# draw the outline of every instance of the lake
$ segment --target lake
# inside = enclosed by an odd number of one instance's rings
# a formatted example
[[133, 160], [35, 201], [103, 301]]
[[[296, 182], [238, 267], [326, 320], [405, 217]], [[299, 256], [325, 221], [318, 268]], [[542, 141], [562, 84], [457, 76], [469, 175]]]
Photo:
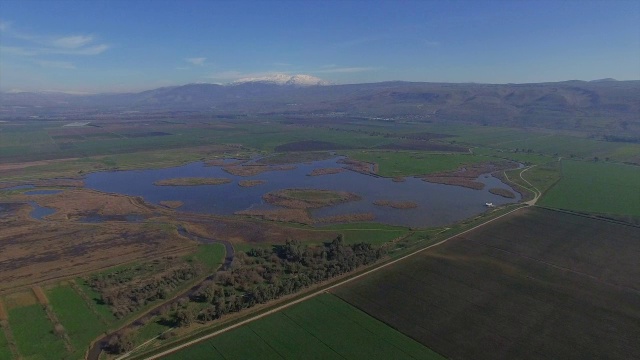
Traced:
[[[414, 227], [442, 226], [477, 215], [487, 210], [484, 203], [491, 202], [496, 206], [519, 201], [520, 195], [498, 179], [485, 174], [477, 179], [486, 185], [482, 191], [456, 186], [429, 183], [417, 178], [407, 178], [405, 182], [395, 182], [388, 178], [375, 177], [348, 170], [337, 174], [314, 176], [307, 176], [313, 169], [344, 167], [339, 161], [341, 156], [333, 159], [295, 164], [294, 170], [272, 171], [246, 177], [231, 175], [218, 166], [206, 166], [202, 161], [176, 167], [160, 169], [102, 172], [88, 174], [85, 180], [85, 187], [101, 191], [143, 197], [146, 201], [157, 204], [162, 201], [182, 201], [183, 205], [179, 211], [221, 215], [231, 215], [237, 211], [255, 208], [275, 208], [262, 200], [262, 195], [271, 191], [292, 188], [309, 188], [347, 191], [360, 195], [361, 200], [311, 211], [313, 218], [347, 214], [369, 212], [375, 214], [377, 222]], [[232, 179], [230, 183], [219, 185], [181, 186], [157, 186], [152, 183], [158, 180], [182, 177], [207, 177]], [[412, 209], [396, 209], [372, 205], [375, 200], [409, 201], [417, 203], [419, 207]], [[489, 193], [490, 188], [507, 188], [516, 194], [516, 199], [509, 199]], [[245, 188], [238, 185], [240, 180], [265, 180], [266, 184]]]

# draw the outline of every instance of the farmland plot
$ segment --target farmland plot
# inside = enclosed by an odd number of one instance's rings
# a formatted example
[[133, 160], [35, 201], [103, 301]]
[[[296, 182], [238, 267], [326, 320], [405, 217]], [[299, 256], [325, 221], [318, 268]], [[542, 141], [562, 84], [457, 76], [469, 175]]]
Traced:
[[522, 359], [545, 358], [568, 359], [623, 359], [640, 358], [640, 273], [638, 228], [540, 208], [526, 208], [499, 220], [492, 224], [462, 235], [444, 244], [335, 290], [338, 296], [413, 338], [446, 357], [460, 359]]

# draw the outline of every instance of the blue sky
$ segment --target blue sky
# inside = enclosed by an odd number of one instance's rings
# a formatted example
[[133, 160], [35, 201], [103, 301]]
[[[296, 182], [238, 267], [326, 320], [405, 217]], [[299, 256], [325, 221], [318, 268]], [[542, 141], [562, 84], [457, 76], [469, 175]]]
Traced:
[[76, 1], [49, 0], [37, 1], [1, 0], [0, 5], [0, 90], [48, 90], [88, 92], [135, 91], [164, 86], [197, 82], [226, 83], [242, 78], [278, 73], [312, 75], [337, 83], [355, 83], [397, 80], [444, 82], [523, 83], [576, 79], [589, 80], [610, 77], [621, 80], [640, 79], [640, 2], [620, 0], [604, 1], [402, 1], [187, 1], [98, 0]]

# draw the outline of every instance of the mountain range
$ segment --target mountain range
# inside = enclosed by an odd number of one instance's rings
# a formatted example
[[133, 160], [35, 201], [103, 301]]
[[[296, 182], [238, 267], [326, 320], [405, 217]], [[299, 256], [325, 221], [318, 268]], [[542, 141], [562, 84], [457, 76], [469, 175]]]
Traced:
[[77, 114], [91, 118], [91, 114], [182, 111], [217, 114], [277, 114], [298, 115], [339, 113], [348, 116], [377, 117], [432, 122], [461, 122], [500, 126], [535, 127], [583, 131], [595, 131], [616, 134], [640, 134], [640, 81], [617, 81], [609, 79], [588, 82], [579, 81], [521, 84], [433, 83], [417, 82], [389, 82], [342, 85], [331, 85], [317, 78], [306, 75], [282, 76], [244, 79], [228, 85], [208, 84], [188, 84], [132, 93], [82, 95], [46, 92], [0, 93], [0, 119], [7, 120], [34, 117]]

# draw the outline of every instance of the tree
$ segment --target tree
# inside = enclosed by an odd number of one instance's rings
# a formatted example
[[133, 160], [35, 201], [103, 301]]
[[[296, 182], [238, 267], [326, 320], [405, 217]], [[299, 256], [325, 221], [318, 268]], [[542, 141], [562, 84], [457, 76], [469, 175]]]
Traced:
[[188, 309], [184, 309], [184, 308], [176, 311], [175, 316], [175, 322], [177, 326], [183, 327], [187, 327], [191, 325], [193, 323], [194, 317], [193, 312]]
[[116, 354], [120, 354], [129, 351], [133, 349], [133, 335], [129, 332], [122, 332], [116, 334], [109, 339], [107, 346], [108, 351]]

